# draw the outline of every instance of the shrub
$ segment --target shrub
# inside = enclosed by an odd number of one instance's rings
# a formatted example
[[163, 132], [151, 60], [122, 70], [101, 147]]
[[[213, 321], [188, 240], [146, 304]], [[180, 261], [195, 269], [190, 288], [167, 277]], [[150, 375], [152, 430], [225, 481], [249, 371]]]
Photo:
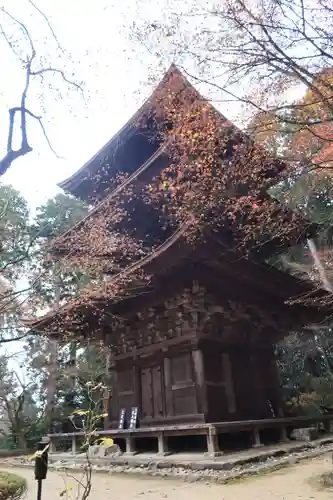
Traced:
[[0, 500], [17, 500], [21, 498], [26, 491], [27, 487], [25, 479], [15, 474], [10, 473], [2, 471], [0, 471]]

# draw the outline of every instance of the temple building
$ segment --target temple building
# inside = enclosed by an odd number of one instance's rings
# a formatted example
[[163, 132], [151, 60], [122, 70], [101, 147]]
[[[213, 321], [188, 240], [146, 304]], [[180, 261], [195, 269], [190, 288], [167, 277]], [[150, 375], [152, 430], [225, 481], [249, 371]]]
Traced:
[[[216, 451], [217, 445], [211, 436], [231, 431], [232, 424], [283, 419], [283, 411], [277, 367], [274, 356], [274, 345], [290, 333], [324, 321], [330, 310], [327, 292], [267, 264], [268, 259], [313, 236], [317, 230], [299, 214], [293, 213], [268, 194], [268, 188], [280, 179], [287, 166], [269, 156], [232, 125], [199, 95], [176, 67], [172, 66], [151, 96], [121, 130], [89, 161], [75, 174], [59, 185], [66, 192], [84, 200], [92, 206], [86, 218], [53, 242], [51, 250], [69, 265], [81, 266], [92, 274], [92, 286], [79, 297], [34, 321], [32, 326], [36, 331], [61, 338], [103, 341], [110, 349], [112, 386], [106, 430], [129, 433], [127, 452], [134, 447], [129, 436], [163, 432], [167, 437], [179, 433], [210, 433], [209, 450]], [[198, 154], [200, 134], [206, 132], [213, 115], [214, 124], [208, 129], [217, 134], [214, 144], [210, 137], [205, 155]], [[216, 161], [215, 170], [207, 174], [206, 166]], [[186, 149], [191, 165], [188, 169], [183, 155]], [[182, 129], [179, 119], [188, 120], [186, 129]], [[162, 452], [166, 445], [162, 439], [158, 446]], [[135, 423], [129, 422], [134, 410]], [[188, 142], [180, 142], [185, 134]], [[193, 135], [188, 135], [192, 123]]]

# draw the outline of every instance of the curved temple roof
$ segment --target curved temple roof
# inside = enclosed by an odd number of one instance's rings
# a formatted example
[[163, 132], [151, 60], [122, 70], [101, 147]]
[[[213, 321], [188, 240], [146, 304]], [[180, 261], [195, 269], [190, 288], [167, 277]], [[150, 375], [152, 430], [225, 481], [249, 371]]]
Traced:
[[[100, 287], [99, 291], [88, 292], [82, 297], [69, 302], [57, 310], [52, 310], [42, 317], [26, 322], [26, 326], [49, 335], [62, 336], [62, 332], [71, 333], [76, 336], [85, 335], [90, 332], [96, 322], [96, 310], [102, 315], [103, 310], [109, 311], [106, 317], [106, 326], [114, 313], [118, 319], [132, 316], [154, 302], [161, 302], [161, 298], [170, 294], [170, 290], [177, 289], [177, 283], [185, 284], [186, 276], [195, 277], [204, 284], [210, 282], [210, 276], [218, 284], [219, 297], [222, 301], [226, 289], [220, 288], [220, 283], [233, 281], [237, 286], [241, 296], [247, 297], [248, 303], [255, 303], [258, 295], [264, 296], [272, 306], [272, 310], [276, 308], [285, 319], [290, 329], [300, 330], [315, 324], [324, 325], [332, 313], [331, 294], [323, 289], [317, 289], [310, 283], [280, 271], [266, 264], [254, 263], [244, 259], [230, 258], [225, 257], [219, 264], [213, 260], [209, 262], [191, 262], [186, 258], [187, 263], [183, 262], [175, 264], [170, 278], [166, 269], [167, 265], [168, 253], [173, 250], [169, 247], [162, 255], [159, 264], [155, 263], [155, 277], [146, 293], [134, 293], [125, 289], [117, 296], [110, 295], [107, 287]], [[232, 295], [232, 286], [227, 293]]]
[[134, 129], [134, 125], [144, 113], [145, 110], [150, 101], [159, 90], [163, 87], [170, 77], [175, 76], [188, 85], [189, 83], [182, 73], [178, 69], [174, 64], [172, 64], [152, 94], [143, 104], [138, 110], [116, 134], [91, 158], [76, 172], [71, 176], [57, 185], [63, 190], [72, 194], [72, 195], [80, 197], [80, 186], [85, 179], [93, 177], [98, 171], [105, 156], [111, 154], [118, 146], [121, 142], [125, 143], [129, 136]]
[[[80, 196], [80, 187], [84, 181], [89, 184], [97, 173], [105, 156], [110, 154], [111, 149], [118, 147], [119, 141], [125, 142], [135, 128], [135, 124], [139, 117], [144, 114], [147, 105], [158, 90], [163, 87], [171, 76], [175, 75], [186, 85], [191, 85], [178, 69], [172, 65], [152, 95], [116, 135], [77, 172], [58, 186], [76, 196]], [[170, 243], [166, 240], [161, 245], [163, 252], [154, 251], [148, 256], [134, 263], [128, 267], [143, 268], [155, 260], [154, 269], [157, 275], [163, 267], [161, 263], [167, 254], [173, 254], [172, 263], [174, 267], [179, 263], [179, 250], [176, 246], [180, 243], [185, 245], [182, 235], [180, 239]], [[153, 159], [161, 154], [162, 146], [143, 164], [138, 164], [136, 169], [132, 175], [120, 185], [107, 193], [102, 201], [90, 211], [86, 218], [68, 231], [74, 231], [83, 224], [99, 210], [103, 210], [104, 203], [109, 201], [122, 190], [124, 186], [150, 167]], [[297, 293], [303, 294], [310, 294], [316, 290], [310, 285], [295, 281], [295, 278], [287, 274], [271, 270], [266, 267], [261, 270], [265, 278], [279, 277], [286, 296], [278, 299], [284, 302], [294, 286]], [[30, 323], [30, 326], [36, 329], [44, 330], [47, 323], [52, 322], [52, 318], [63, 313], [66, 320], [67, 310], [83, 308], [82, 302], [75, 300], [65, 306], [58, 312], [51, 312], [43, 318], [38, 319]], [[300, 217], [298, 230], [292, 236], [290, 244], [294, 243], [299, 237], [303, 238], [313, 233], [313, 229], [308, 222]], [[101, 294], [97, 293], [98, 298], [87, 293], [85, 298], [102, 303], [113, 302], [114, 298], [106, 296], [101, 285]], [[279, 244], [272, 240], [273, 245], [266, 245], [270, 254], [274, 252]], [[59, 240], [57, 238], [52, 245], [54, 249], [61, 248], [61, 238], [67, 235], [66, 232]], [[248, 261], [246, 265], [242, 259], [243, 265], [252, 267], [255, 274], [259, 269], [255, 263]], [[278, 171], [284, 170], [285, 166], [280, 161]], [[322, 300], [322, 291], [318, 291], [318, 301]], [[326, 313], [318, 311], [318, 316], [322, 319]], [[282, 210], [276, 209], [277, 217], [281, 217]], [[283, 221], [283, 227], [288, 227], [288, 221]], [[277, 201], [268, 202], [279, 205]], [[314, 305], [314, 310], [321, 309]], [[86, 303], [85, 307], [89, 308]]]
[[[179, 81], [187, 87], [193, 88], [183, 74], [179, 71], [175, 65], [171, 66], [162, 79], [152, 94], [132, 117], [106, 145], [98, 152], [80, 169], [68, 179], [59, 184], [61, 188], [69, 192], [75, 196], [84, 197], [82, 194], [82, 186], [84, 182], [87, 187], [86, 190], [93, 190], [93, 184], [97, 183], [96, 179], [97, 173], [105, 156], [112, 155], [112, 150], [115, 150], [120, 142], [126, 143], [130, 136], [135, 132], [139, 117], [143, 116], [148, 104], [152, 100], [159, 90], [164, 88], [169, 83], [170, 79], [175, 77], [177, 82]], [[141, 164], [137, 158], [136, 168], [122, 184], [112, 187], [112, 171], [115, 171], [116, 164], [110, 164], [109, 183], [106, 181], [106, 189], [102, 188], [104, 194], [103, 198], [88, 214], [83, 220], [79, 222], [65, 233], [54, 240], [50, 248], [61, 253], [65, 250], [63, 244], [67, 237], [81, 227], [97, 212], [103, 210], [104, 204], [109, 202], [116, 196], [130, 183], [142, 176], [142, 174], [152, 167], [156, 160], [165, 149], [166, 143], [163, 143]], [[304, 225], [300, 224], [300, 233], [305, 234], [303, 226], [307, 228], [307, 236], [313, 235], [313, 231], [308, 222], [304, 220]], [[277, 171], [283, 171], [286, 167], [283, 163], [279, 161]], [[242, 132], [235, 128], [236, 133], [242, 135]], [[198, 98], [203, 99], [198, 92]], [[274, 159], [271, 164], [275, 164]]]

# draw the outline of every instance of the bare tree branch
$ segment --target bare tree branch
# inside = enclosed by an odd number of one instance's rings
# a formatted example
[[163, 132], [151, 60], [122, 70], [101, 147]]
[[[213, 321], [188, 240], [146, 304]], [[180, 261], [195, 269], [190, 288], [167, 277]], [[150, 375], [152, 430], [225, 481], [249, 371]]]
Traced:
[[44, 19], [57, 45], [59, 50], [65, 55], [65, 51], [63, 47], [62, 47], [56, 34], [53, 28], [49, 19], [45, 13], [41, 10], [33, 0], [28, 0], [29, 2], [33, 7]]
[[13, 342], [22, 340], [27, 337], [28, 334], [26, 333], [19, 336], [11, 338], [5, 339], [0, 336], [0, 345]]
[[56, 68], [42, 68], [40, 69], [35, 71], [31, 71], [30, 74], [32, 76], [41, 76], [45, 74], [45, 73], [49, 73], [60, 74], [63, 80], [70, 85], [74, 86], [74, 87], [83, 92], [83, 87], [79, 84], [75, 82], [68, 79], [65, 74], [64, 71]]
[[[9, 123], [6, 154], [0, 161], [0, 176], [4, 175], [11, 166], [13, 162], [31, 152], [33, 149], [28, 140], [27, 121], [27, 114], [39, 122], [39, 123], [50, 150], [59, 158], [51, 144], [50, 140], [46, 132], [41, 116], [38, 116], [27, 108], [27, 102], [28, 94], [33, 77], [42, 77], [48, 73], [54, 75], [58, 74], [63, 81], [77, 90], [83, 91], [82, 85], [75, 82], [66, 77], [64, 70], [57, 68], [49, 67], [43, 68], [33, 68], [37, 54], [33, 39], [26, 25], [19, 20], [3, 7], [0, 7], [0, 11], [9, 19], [17, 25], [27, 41], [29, 45], [29, 53], [24, 57], [18, 52], [15, 46], [6, 32], [2, 24], [0, 24], [0, 33], [4, 38], [8, 46], [19, 59], [25, 72], [25, 82], [20, 101], [20, 105], [9, 109]], [[32, 6], [44, 19], [51, 33], [57, 44], [59, 50], [64, 54], [64, 51], [60, 44], [51, 24], [47, 16], [37, 5], [33, 0], [28, 0]], [[13, 143], [16, 127], [16, 116], [18, 113], [20, 117], [21, 139], [21, 144], [19, 148], [15, 150], [13, 148]]]

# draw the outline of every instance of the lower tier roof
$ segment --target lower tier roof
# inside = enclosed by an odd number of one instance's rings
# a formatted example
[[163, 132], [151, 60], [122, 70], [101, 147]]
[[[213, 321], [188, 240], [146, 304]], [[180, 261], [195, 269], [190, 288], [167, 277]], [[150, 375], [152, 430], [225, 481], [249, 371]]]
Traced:
[[[331, 298], [329, 293], [313, 285], [265, 264], [260, 264], [238, 256], [234, 253], [213, 251], [205, 254], [191, 253], [187, 245], [178, 241], [176, 247], [172, 246], [156, 259], [152, 259], [145, 264], [146, 277], [135, 273], [135, 268], [127, 281], [109, 280], [55, 311], [51, 311], [44, 316], [27, 322], [30, 329], [50, 335], [66, 338], [71, 335], [78, 338], [89, 337], [93, 338], [98, 331], [108, 330], [113, 322], [120, 320], [130, 321], [139, 313], [154, 305], [163, 304], [164, 300], [189, 287], [196, 281], [215, 297], [217, 302], [232, 299], [264, 311], [271, 311], [272, 315], [280, 315], [278, 332], [274, 335], [281, 338], [293, 331], [299, 331], [306, 327], [323, 324], [332, 314]], [[180, 255], [176, 265], [172, 256], [175, 251]]]

